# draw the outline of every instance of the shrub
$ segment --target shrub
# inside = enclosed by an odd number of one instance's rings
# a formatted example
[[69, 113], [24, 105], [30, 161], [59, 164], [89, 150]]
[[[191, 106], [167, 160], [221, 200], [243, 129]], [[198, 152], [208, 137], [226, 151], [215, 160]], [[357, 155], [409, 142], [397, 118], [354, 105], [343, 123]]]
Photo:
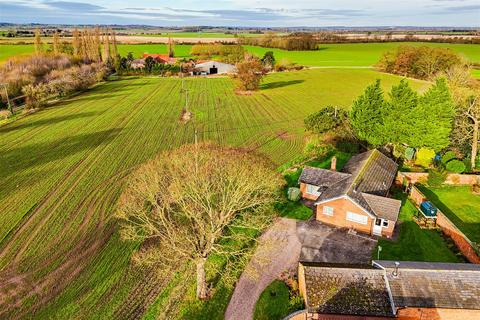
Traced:
[[442, 185], [445, 181], [447, 176], [447, 172], [442, 168], [437, 168], [429, 170], [428, 181], [427, 179], [427, 184], [432, 187], [438, 187]]
[[441, 162], [445, 165], [451, 160], [456, 159], [456, 154], [452, 151], [447, 151], [443, 156]]
[[456, 173], [460, 173], [464, 172], [466, 168], [465, 164], [462, 161], [456, 159], [449, 161], [446, 165], [446, 169], [451, 172]]
[[47, 85], [43, 84], [39, 84], [35, 86], [33, 85], [29, 85], [25, 86], [22, 90], [26, 97], [26, 103], [28, 108], [33, 109], [40, 108], [44, 106], [46, 102], [46, 98], [48, 97], [49, 89]]
[[430, 166], [435, 156], [435, 152], [433, 149], [425, 148], [420, 148], [417, 152], [415, 162], [415, 164], [419, 165], [426, 168]]
[[8, 110], [0, 110], [0, 120], [4, 120], [10, 117], [13, 114]]

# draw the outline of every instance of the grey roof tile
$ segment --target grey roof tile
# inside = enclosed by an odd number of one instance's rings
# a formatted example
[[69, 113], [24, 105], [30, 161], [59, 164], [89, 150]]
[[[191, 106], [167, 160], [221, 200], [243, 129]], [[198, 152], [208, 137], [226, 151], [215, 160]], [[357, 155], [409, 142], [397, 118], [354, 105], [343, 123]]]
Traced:
[[359, 315], [368, 316], [393, 316], [393, 310], [389, 297], [384, 276], [384, 271], [379, 269], [365, 269], [311, 266], [304, 265], [307, 301], [307, 308], [312, 311], [321, 313]]
[[396, 277], [393, 273], [395, 268], [394, 261], [374, 261], [374, 265], [384, 268], [389, 282], [394, 302], [396, 307], [416, 307], [464, 309], [475, 309], [480, 310], [480, 265], [457, 263], [406, 262], [400, 261]]

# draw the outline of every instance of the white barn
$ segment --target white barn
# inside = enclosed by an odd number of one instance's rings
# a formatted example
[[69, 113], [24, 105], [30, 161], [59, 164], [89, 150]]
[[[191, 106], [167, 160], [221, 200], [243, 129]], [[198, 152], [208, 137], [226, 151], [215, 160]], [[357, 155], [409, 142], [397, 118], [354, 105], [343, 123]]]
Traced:
[[199, 75], [221, 74], [225, 74], [232, 73], [236, 72], [236, 68], [234, 65], [215, 61], [212, 60], [207, 62], [196, 64], [194, 68], [194, 74]]

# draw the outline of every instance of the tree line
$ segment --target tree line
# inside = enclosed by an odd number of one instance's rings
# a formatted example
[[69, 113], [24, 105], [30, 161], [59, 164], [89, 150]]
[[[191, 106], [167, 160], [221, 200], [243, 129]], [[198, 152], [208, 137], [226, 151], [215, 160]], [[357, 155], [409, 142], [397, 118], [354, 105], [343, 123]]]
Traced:
[[249, 45], [265, 47], [270, 48], [275, 48], [287, 50], [300, 50], [304, 51], [311, 50], [318, 50], [318, 39], [311, 33], [302, 32], [298, 32], [286, 35], [278, 35], [271, 33], [266, 34], [261, 37], [244, 37], [240, 36], [237, 38], [239, 44], [244, 45]]

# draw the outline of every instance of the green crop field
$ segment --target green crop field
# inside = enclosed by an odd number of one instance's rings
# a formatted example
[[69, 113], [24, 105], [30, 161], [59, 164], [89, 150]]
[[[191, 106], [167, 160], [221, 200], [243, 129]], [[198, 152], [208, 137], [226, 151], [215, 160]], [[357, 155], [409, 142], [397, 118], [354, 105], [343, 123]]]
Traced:
[[[266, 154], [279, 165], [293, 158], [303, 150], [305, 136], [302, 119], [308, 114], [330, 104], [348, 108], [353, 100], [366, 86], [377, 78], [382, 78], [386, 90], [401, 78], [368, 70], [318, 69], [306, 71], [274, 74], [267, 77], [260, 91], [250, 96], [234, 95], [232, 80], [228, 78], [185, 78], [185, 86], [190, 92], [190, 107], [195, 119], [183, 125], [179, 120], [184, 103], [181, 80], [173, 78], [141, 77], [107, 82], [87, 92], [0, 127], [0, 213], [0, 318], [25, 317], [69, 319], [74, 318], [122, 319], [142, 315], [153, 300], [159, 309], [171, 289], [181, 301], [185, 292], [168, 287], [157, 281], [151, 270], [131, 266], [129, 257], [138, 244], [121, 242], [112, 215], [126, 176], [137, 166], [163, 150], [194, 141], [194, 129], [198, 130], [199, 139], [237, 146]], [[430, 84], [414, 80], [414, 88], [423, 90]], [[222, 312], [224, 305], [216, 306], [216, 312]], [[231, 291], [220, 292], [228, 297]], [[191, 283], [184, 279], [176, 280], [185, 283]]]
[[[418, 46], [422, 45], [440, 47], [449, 47], [463, 55], [471, 62], [480, 62], [480, 45], [466, 44], [415, 43], [369, 43], [367, 44], [327, 44], [318, 46], [321, 49], [314, 51], [287, 51], [285, 50], [246, 46], [246, 49], [250, 52], [258, 55], [262, 55], [267, 51], [273, 51], [275, 56], [278, 61], [284, 58], [296, 63], [307, 66], [372, 66], [377, 62], [385, 51], [391, 50], [403, 44], [413, 45]], [[120, 54], [125, 55], [131, 51], [137, 58], [144, 53], [166, 53], [167, 49], [165, 44], [122, 44], [118, 46]], [[9, 57], [21, 53], [33, 52], [33, 45], [0, 45], [0, 61], [6, 60]], [[177, 57], [190, 57], [191, 45], [175, 45], [175, 53]]]

